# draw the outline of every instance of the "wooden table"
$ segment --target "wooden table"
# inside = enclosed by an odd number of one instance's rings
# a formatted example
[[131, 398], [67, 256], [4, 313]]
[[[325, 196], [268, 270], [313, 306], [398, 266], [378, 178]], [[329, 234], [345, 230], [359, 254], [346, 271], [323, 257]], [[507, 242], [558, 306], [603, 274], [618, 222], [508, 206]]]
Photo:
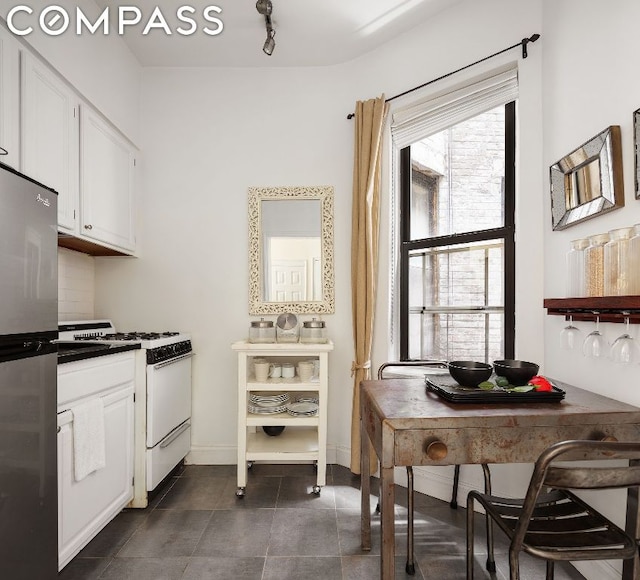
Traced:
[[[394, 521], [394, 466], [425, 466], [504, 463], [533, 463], [546, 447], [558, 441], [573, 439], [601, 439], [608, 437], [631, 441], [640, 439], [640, 409], [557, 381], [556, 385], [566, 391], [566, 398], [561, 403], [451, 404], [432, 392], [426, 392], [424, 381], [415, 379], [387, 379], [375, 381], [363, 381], [360, 386], [361, 436], [361, 517], [362, 549], [371, 550], [371, 526], [369, 462], [369, 440], [373, 446], [380, 462], [381, 546], [381, 580], [394, 579], [395, 536]], [[638, 538], [640, 525], [638, 492], [630, 489], [627, 504], [627, 528]], [[637, 556], [634, 561], [624, 561], [623, 580], [640, 579], [640, 565]]]

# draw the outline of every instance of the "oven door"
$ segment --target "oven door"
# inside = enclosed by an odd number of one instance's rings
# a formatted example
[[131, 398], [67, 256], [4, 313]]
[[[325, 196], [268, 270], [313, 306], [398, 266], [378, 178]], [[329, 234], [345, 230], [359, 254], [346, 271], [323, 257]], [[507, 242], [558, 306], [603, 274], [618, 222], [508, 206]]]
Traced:
[[193, 353], [189, 353], [154, 365], [147, 365], [147, 423], [146, 444], [147, 448], [152, 448], [177, 427], [190, 418], [191, 414], [191, 370]]

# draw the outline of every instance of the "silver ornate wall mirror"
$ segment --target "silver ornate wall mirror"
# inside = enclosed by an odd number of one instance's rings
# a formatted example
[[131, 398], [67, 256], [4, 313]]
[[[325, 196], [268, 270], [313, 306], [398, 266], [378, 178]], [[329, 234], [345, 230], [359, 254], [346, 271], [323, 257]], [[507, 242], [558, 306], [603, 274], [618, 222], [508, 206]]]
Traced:
[[634, 111], [633, 117], [634, 135], [635, 168], [635, 198], [640, 200], [640, 153], [639, 149], [640, 145], [640, 109]]
[[335, 309], [334, 298], [333, 221], [333, 186], [310, 186], [306, 187], [250, 187], [249, 193], [249, 313], [255, 315], [287, 312], [300, 313], [333, 313]]
[[610, 126], [550, 167], [552, 226], [554, 230], [560, 230], [601, 214], [624, 206], [624, 200], [620, 126]]

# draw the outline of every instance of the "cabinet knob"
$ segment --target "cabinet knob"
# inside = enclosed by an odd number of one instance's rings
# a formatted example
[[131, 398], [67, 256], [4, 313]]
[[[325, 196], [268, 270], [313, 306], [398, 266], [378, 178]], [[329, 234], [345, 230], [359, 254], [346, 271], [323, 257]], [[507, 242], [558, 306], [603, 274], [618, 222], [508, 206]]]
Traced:
[[429, 459], [434, 461], [438, 461], [443, 459], [448, 455], [448, 450], [446, 444], [439, 440], [436, 440], [431, 442], [426, 445], [426, 453]]
[[[600, 441], [605, 442], [617, 442], [618, 440], [615, 436], [608, 435], [601, 437]], [[613, 453], [604, 453], [603, 455], [609, 456], [614, 455]]]
[[90, 230], [92, 229], [92, 225], [90, 224], [88, 224], [84, 226], [85, 229]]

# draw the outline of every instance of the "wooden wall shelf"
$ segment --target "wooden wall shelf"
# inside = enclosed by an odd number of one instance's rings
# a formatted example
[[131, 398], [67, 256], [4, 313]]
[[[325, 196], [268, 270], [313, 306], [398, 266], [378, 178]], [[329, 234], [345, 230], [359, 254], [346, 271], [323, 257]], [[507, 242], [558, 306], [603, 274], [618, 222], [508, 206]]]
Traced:
[[598, 315], [601, 322], [624, 323], [626, 317], [629, 316], [629, 323], [640, 324], [640, 296], [609, 296], [607, 297], [563, 298], [556, 298], [544, 299], [544, 305], [549, 315], [561, 315], [568, 319], [570, 315], [576, 321], [586, 320], [595, 321]]

